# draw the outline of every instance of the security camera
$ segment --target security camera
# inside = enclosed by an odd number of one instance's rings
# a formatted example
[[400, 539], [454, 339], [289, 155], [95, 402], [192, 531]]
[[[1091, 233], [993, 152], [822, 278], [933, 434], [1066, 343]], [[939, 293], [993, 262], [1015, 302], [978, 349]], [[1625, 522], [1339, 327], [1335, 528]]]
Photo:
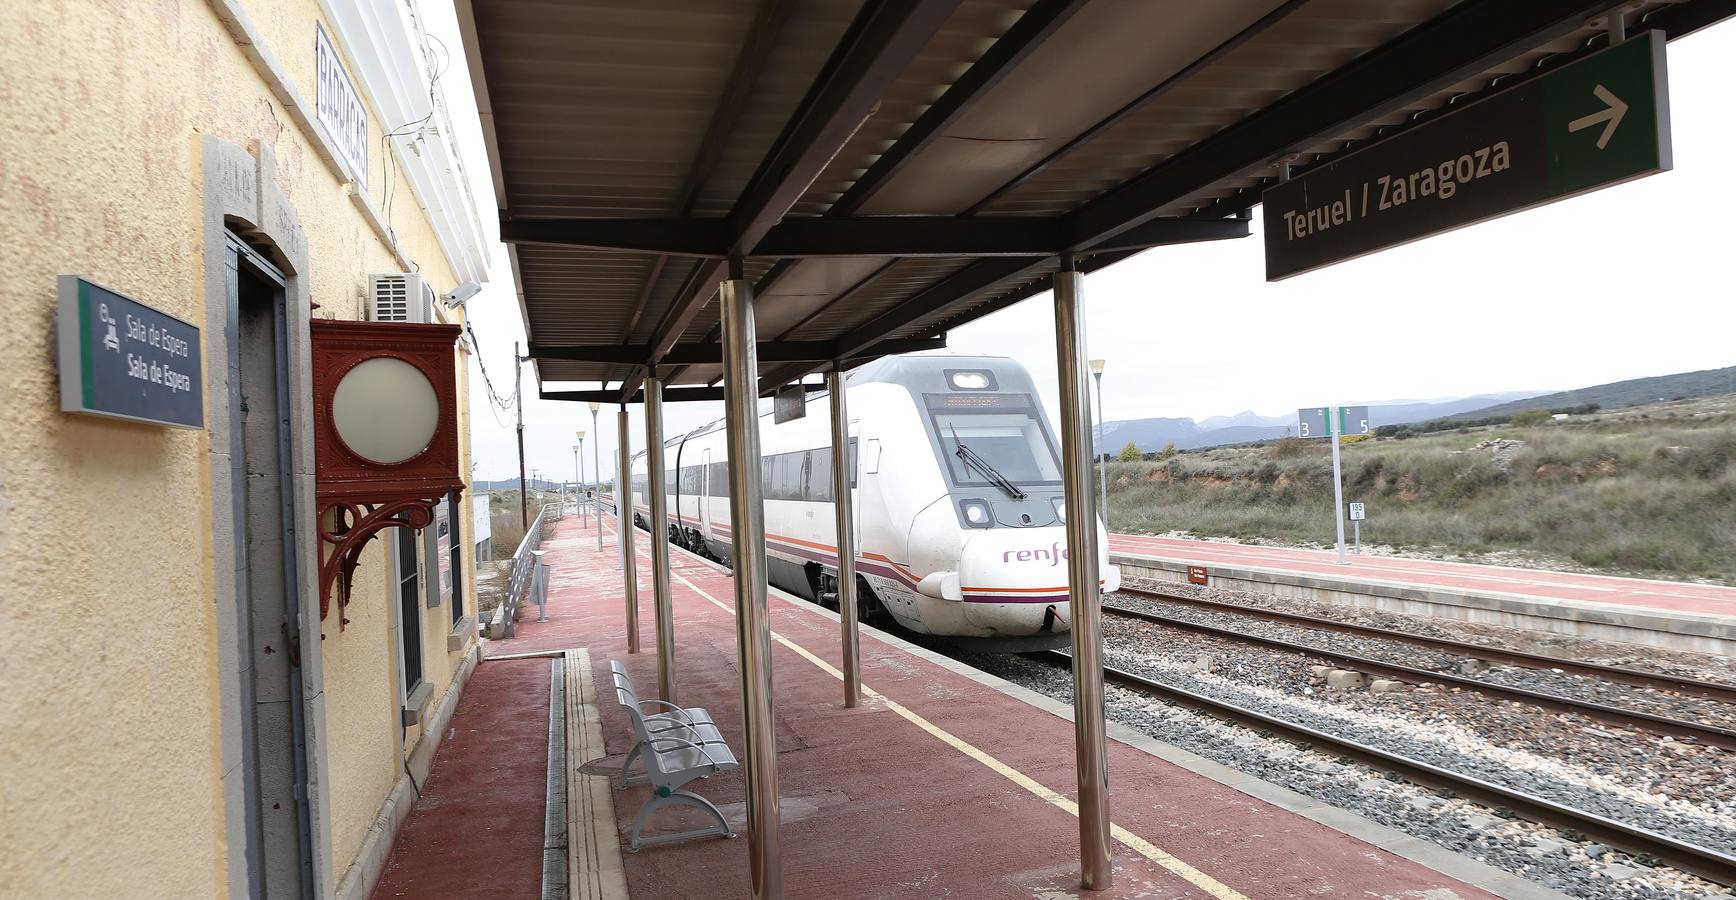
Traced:
[[463, 306], [467, 300], [481, 291], [483, 286], [476, 282], [464, 282], [445, 295], [442, 299], [445, 306], [449, 309], [457, 309]]

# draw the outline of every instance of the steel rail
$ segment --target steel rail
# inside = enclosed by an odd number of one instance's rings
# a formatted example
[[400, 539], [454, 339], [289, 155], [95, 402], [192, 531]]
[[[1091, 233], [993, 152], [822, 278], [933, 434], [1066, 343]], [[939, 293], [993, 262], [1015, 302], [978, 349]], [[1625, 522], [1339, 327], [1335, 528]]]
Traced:
[[1551, 668], [1638, 686], [1663, 689], [1736, 704], [1736, 685], [1621, 667], [1597, 664], [1462, 641], [1407, 633], [1306, 615], [1124, 586], [1121, 592], [1309, 627], [1370, 636], [1411, 643], [1464, 654], [1476, 658], [1536, 668]]
[[[1106, 680], [1275, 735], [1297, 744], [1317, 745], [1416, 783], [1453, 792], [1492, 808], [1505, 809], [1525, 819], [1583, 833], [1593, 839], [1636, 853], [1648, 855], [1673, 867], [1727, 886], [1736, 886], [1736, 856], [1510, 788], [1469, 775], [1292, 722], [1208, 696], [1158, 682], [1106, 665], [1104, 671]], [[1071, 666], [1071, 660], [1063, 651], [1047, 651], [1038, 657], [1054, 665]]]
[[1164, 615], [1105, 604], [1101, 607], [1104, 613], [1246, 643], [1251, 643], [1327, 660], [1342, 667], [1410, 682], [1436, 682], [1464, 688], [1488, 695], [1532, 704], [1554, 711], [1586, 715], [1602, 721], [1695, 740], [1725, 749], [1736, 750], [1736, 731], [1544, 692], [1486, 682], [1453, 674], [1418, 668], [1269, 637], [1250, 634], [1223, 627], [1193, 622]]

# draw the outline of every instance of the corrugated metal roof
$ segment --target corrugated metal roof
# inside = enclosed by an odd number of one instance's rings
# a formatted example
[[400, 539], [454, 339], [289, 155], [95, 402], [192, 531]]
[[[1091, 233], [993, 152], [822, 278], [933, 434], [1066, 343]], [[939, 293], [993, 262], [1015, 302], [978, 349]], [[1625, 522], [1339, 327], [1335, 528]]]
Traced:
[[[1177, 170], [1210, 172], [1209, 177], [1172, 176], [1134, 216], [1232, 216], [1251, 207], [1286, 155], [1306, 166], [1564, 53], [1584, 52], [1603, 41], [1603, 12], [1620, 7], [1639, 31], [1656, 12], [1685, 30], [1723, 17], [1712, 0], [1671, 2], [1430, 0], [629, 0], [554, 3], [532, 0], [460, 0], [460, 17], [471, 58], [481, 60], [480, 107], [492, 111], [490, 147], [510, 221], [633, 219], [711, 220], [731, 227], [871, 216], [988, 216], [1087, 224], [1106, 206], [1123, 214], [1134, 189]], [[981, 261], [958, 255], [817, 257], [778, 262], [749, 252], [744, 274], [763, 283], [757, 307], [761, 340], [833, 342], [841, 352], [875, 338], [927, 337], [1041, 289], [1055, 258]], [[513, 249], [532, 346], [649, 347], [716, 343], [719, 259], [519, 242]], [[1439, 36], [1435, 63], [1374, 108], [1304, 108], [1326, 86], [1366, 70], [1409, 79], [1397, 49]], [[541, 359], [541, 380], [636, 382], [634, 363]], [[1287, 146], [1265, 147], [1243, 134], [1281, 113], [1307, 125]], [[676, 382], [709, 382], [719, 367], [694, 362], [676, 369]], [[1235, 165], [1198, 166], [1202, 152], [1232, 146]], [[1094, 252], [1081, 244], [1083, 266], [1104, 265], [1134, 251]], [[804, 365], [766, 363], [775, 379], [800, 373]]]

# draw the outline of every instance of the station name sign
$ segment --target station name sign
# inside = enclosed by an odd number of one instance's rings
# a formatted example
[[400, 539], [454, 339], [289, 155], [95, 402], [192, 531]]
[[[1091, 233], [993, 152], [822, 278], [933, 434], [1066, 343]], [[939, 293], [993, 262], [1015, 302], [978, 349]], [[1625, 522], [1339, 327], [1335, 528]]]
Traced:
[[1268, 189], [1262, 197], [1267, 279], [1273, 281], [1443, 232], [1669, 169], [1671, 165], [1664, 34], [1654, 30], [1423, 124]]
[[315, 58], [316, 86], [316, 118], [331, 139], [360, 189], [366, 192], [368, 171], [368, 113], [359, 93], [344, 67], [339, 54], [327, 35], [322, 24], [316, 23]]
[[198, 327], [75, 275], [64, 274], [58, 278], [59, 307], [57, 338], [62, 410], [186, 428], [203, 428], [202, 346]]

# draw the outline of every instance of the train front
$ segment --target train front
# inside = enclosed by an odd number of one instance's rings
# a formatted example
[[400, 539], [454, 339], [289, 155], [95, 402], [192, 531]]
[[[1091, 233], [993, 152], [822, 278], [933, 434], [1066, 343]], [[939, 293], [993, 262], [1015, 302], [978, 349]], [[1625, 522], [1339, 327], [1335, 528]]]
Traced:
[[[916, 588], [925, 623], [931, 632], [987, 642], [985, 649], [1023, 650], [1064, 644], [1070, 628], [1068, 551], [1060, 453], [1027, 372], [1013, 360], [959, 360], [941, 369], [938, 389], [912, 391], [946, 486], [947, 497], [924, 508], [912, 522], [908, 547], [914, 572], [923, 574]], [[1109, 563], [1107, 533], [1098, 522], [1099, 579], [1107, 592], [1119, 589], [1120, 571]]]

